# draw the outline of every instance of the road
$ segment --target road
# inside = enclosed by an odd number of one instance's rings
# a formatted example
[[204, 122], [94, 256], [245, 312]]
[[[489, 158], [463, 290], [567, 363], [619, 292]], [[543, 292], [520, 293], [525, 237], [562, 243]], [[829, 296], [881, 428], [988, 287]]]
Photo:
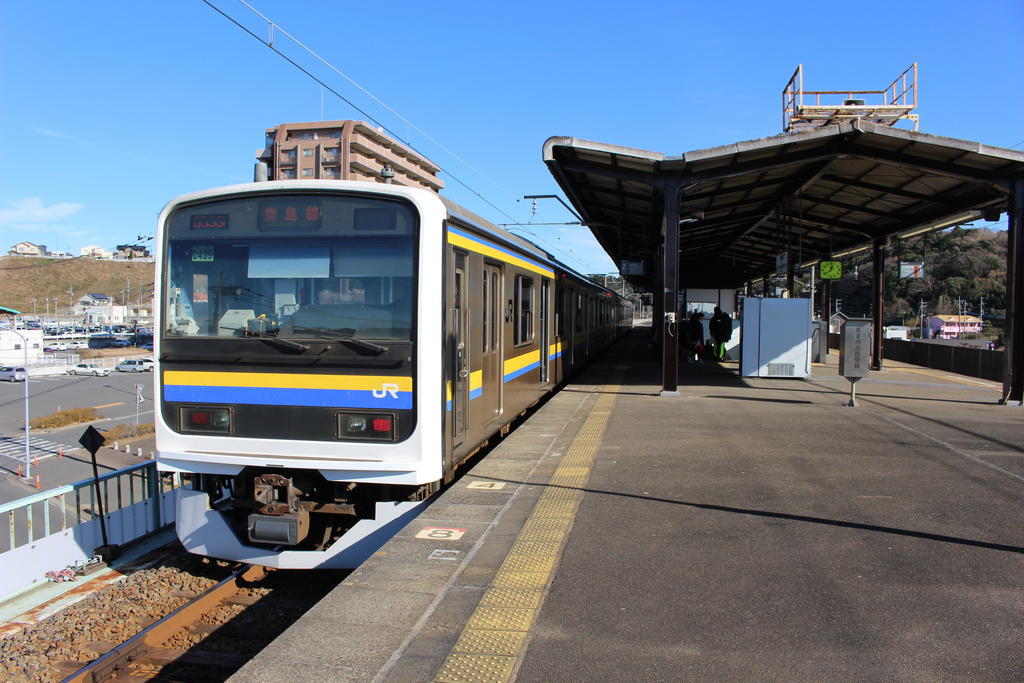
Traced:
[[[87, 425], [79, 424], [56, 430], [31, 431], [29, 443], [29, 454], [32, 476], [27, 480], [17, 475], [24, 472], [24, 384], [0, 382], [0, 503], [33, 494], [36, 489], [35, 477], [40, 476], [39, 487], [44, 490], [83, 479], [92, 475], [88, 453], [77, 442]], [[48, 415], [60, 409], [96, 407], [101, 417], [92, 423], [100, 432], [120, 423], [133, 423], [136, 418], [136, 387], [141, 384], [143, 401], [138, 407], [139, 422], [153, 421], [154, 377], [152, 373], [114, 373], [107, 377], [92, 377], [61, 375], [42, 376], [29, 380], [29, 396], [30, 418]], [[139, 462], [139, 457], [116, 453], [107, 447], [97, 453], [101, 473]], [[148, 458], [153, 446], [150, 438], [144, 448], [144, 457]]]

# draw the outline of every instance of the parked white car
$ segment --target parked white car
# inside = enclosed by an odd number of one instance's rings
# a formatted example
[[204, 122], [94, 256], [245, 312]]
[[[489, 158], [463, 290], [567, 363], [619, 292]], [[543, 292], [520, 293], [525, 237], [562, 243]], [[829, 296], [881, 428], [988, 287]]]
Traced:
[[24, 367], [5, 366], [0, 368], [0, 380], [4, 380], [9, 382], [22, 381], [26, 381], [26, 372]]
[[74, 375], [108, 376], [110, 371], [93, 363], [79, 363], [67, 370], [67, 374]]
[[149, 359], [130, 359], [122, 361], [115, 366], [115, 370], [119, 372], [148, 372], [153, 370], [154, 362]]

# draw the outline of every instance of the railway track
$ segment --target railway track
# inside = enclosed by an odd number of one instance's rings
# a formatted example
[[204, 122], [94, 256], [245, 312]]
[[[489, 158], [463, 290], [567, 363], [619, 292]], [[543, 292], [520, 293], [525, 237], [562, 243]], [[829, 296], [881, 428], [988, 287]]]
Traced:
[[230, 575], [197, 595], [188, 595], [187, 602], [120, 644], [96, 642], [86, 649], [101, 655], [83, 667], [81, 661], [63, 663], [64, 681], [73, 683], [126, 679], [209, 681], [223, 681], [261, 650], [339, 583], [348, 572], [296, 572], [268, 570], [264, 567], [244, 566], [233, 570]]
[[[101, 656], [64, 679], [65, 683], [89, 683], [127, 677], [156, 678], [169, 666], [187, 657], [189, 650], [166, 646], [178, 636], [190, 631], [194, 633], [211, 633], [216, 629], [210, 629], [211, 622], [205, 619], [213, 613], [231, 604], [246, 606], [256, 604], [251, 596], [246, 596], [243, 590], [251, 584], [261, 581], [267, 573], [264, 567], [246, 566], [238, 569], [226, 578], [123, 643], [117, 645]], [[219, 659], [225, 653], [218, 653]]]

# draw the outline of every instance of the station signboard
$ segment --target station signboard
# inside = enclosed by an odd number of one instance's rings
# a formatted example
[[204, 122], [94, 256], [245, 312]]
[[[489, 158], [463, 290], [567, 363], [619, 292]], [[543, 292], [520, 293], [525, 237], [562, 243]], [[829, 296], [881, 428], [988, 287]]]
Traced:
[[857, 319], [851, 318], [844, 322], [840, 332], [840, 345], [839, 374], [848, 379], [854, 378], [858, 379], [868, 375], [870, 368], [872, 329], [872, 321], [868, 319]]
[[912, 278], [919, 279], [924, 277], [924, 272], [925, 268], [923, 262], [914, 263], [910, 262], [900, 262], [900, 278]]

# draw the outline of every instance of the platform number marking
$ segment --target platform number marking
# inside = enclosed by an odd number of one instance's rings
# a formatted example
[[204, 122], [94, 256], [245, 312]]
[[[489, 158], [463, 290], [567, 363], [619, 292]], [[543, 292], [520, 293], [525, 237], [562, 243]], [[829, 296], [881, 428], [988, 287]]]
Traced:
[[464, 528], [424, 527], [420, 532], [416, 534], [415, 538], [433, 540], [457, 540], [461, 538], [468, 529]]
[[499, 490], [504, 488], [506, 482], [497, 482], [475, 481], [467, 485], [467, 489], [486, 490]]

